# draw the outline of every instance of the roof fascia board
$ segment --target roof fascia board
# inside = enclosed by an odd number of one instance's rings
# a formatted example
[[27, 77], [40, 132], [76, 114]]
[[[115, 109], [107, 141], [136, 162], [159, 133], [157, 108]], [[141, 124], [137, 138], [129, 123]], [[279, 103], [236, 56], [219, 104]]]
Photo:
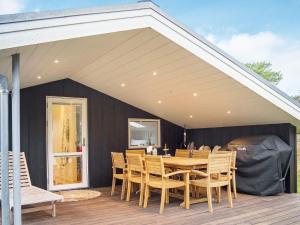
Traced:
[[82, 16], [100, 14], [120, 12], [147, 9], [151, 8], [154, 4], [150, 2], [145, 2], [141, 3], [127, 4], [119, 5], [94, 7], [90, 8], [71, 9], [55, 10], [39, 12], [21, 13], [14, 14], [0, 15], [0, 24], [7, 24], [32, 21], [43, 20], [58, 18], [62, 18]]
[[151, 13], [151, 9], [141, 9], [136, 11], [117, 12], [102, 14], [85, 15], [72, 17], [65, 17], [33, 21], [4, 24], [0, 24], [0, 50], [3, 49], [15, 48], [23, 46], [69, 39], [73, 38], [77, 38], [122, 31], [145, 28], [148, 27], [150, 17], [146, 17]]

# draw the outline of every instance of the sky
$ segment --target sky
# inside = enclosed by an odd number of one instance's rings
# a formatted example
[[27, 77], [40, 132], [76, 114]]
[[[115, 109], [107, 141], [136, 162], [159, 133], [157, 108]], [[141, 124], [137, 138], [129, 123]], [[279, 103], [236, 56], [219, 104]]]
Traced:
[[[243, 63], [262, 61], [268, 61], [272, 63], [272, 69], [283, 72], [283, 79], [277, 86], [289, 95], [300, 95], [300, 0], [286, 0], [284, 1], [258, 0], [245, 1], [237, 0], [156, 0], [154, 2], [175, 19], [201, 35]], [[34, 0], [0, 0], [0, 14], [50, 10], [87, 7], [99, 6], [103, 6], [115, 4], [136, 3], [138, 1], [125, 0]]]

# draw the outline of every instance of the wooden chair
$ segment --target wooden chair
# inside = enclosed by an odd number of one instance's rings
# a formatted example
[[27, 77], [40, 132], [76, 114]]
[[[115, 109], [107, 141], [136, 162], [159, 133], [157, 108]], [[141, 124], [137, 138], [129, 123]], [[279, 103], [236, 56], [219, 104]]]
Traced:
[[[122, 185], [121, 200], [123, 200], [125, 195], [126, 184], [127, 180], [126, 166], [124, 157], [123, 153], [117, 152], [111, 152], [112, 162], [113, 176], [112, 181], [112, 185], [111, 196], [113, 196], [115, 192], [116, 181], [117, 179], [122, 181]], [[117, 173], [117, 170], [121, 170], [122, 171], [121, 173]]]
[[139, 154], [126, 153], [127, 165], [127, 175], [128, 175], [127, 179], [128, 185], [127, 192], [127, 196], [126, 201], [130, 201], [130, 196], [132, 187], [132, 183], [135, 183], [140, 185], [140, 191], [139, 206], [142, 206], [143, 202], [145, 177], [145, 172], [141, 155]]
[[221, 148], [222, 147], [217, 145], [215, 146], [214, 147], [212, 151], [213, 154], [217, 153]]
[[192, 156], [192, 158], [195, 158], [208, 159], [208, 157], [211, 152], [208, 150], [194, 150]]
[[210, 147], [211, 146], [204, 146], [203, 149], [204, 150], [210, 151], [211, 152], [212, 151]]
[[143, 158], [145, 155], [145, 150], [143, 149], [129, 149], [131, 150], [126, 150], [126, 153], [140, 154]]
[[190, 151], [186, 149], [176, 149], [175, 156], [176, 157], [180, 157], [189, 158], [190, 156]]
[[[236, 178], [236, 170], [237, 170], [236, 166], [236, 162], [237, 152], [235, 151], [218, 151], [217, 154], [223, 154], [221, 153], [225, 154], [229, 152], [233, 153], [232, 154], [231, 167], [231, 172], [230, 177], [232, 184], [233, 191], [234, 195], [234, 199], [237, 199], [237, 195]], [[225, 175], [221, 175], [222, 180], [223, 179], [226, 179], [226, 176]]]
[[204, 150], [204, 147], [206, 146], [202, 145], [201, 145], [198, 150], [200, 151]]
[[[212, 203], [212, 195], [211, 188], [217, 188], [218, 198], [218, 202], [222, 201], [221, 200], [221, 193], [220, 188], [223, 186], [227, 186], [227, 190], [229, 205], [231, 209], [233, 206], [232, 202], [231, 189], [230, 175], [231, 165], [232, 153], [227, 153], [229, 154], [210, 154], [208, 158], [207, 172], [206, 173], [201, 171], [196, 170], [192, 170], [192, 174], [195, 174], [204, 177], [204, 178], [193, 180], [190, 181], [190, 184], [195, 186], [198, 187], [205, 187], [207, 191], [208, 204], [208, 208], [209, 212], [213, 212]], [[226, 178], [227, 179], [220, 179], [219, 176], [215, 178], [211, 178], [213, 177], [211, 176], [215, 174], [225, 174]]]
[[[177, 171], [165, 174], [165, 170], [163, 162], [162, 156], [145, 156], [146, 178], [145, 195], [144, 204], [144, 208], [146, 208], [148, 203], [149, 193], [149, 189], [150, 187], [154, 188], [161, 189], [161, 197], [160, 210], [160, 214], [162, 214], [164, 210], [164, 205], [165, 201], [169, 204], [169, 189], [181, 187], [185, 187], [184, 190], [184, 195], [185, 207], [189, 209], [189, 171], [181, 170], [183, 171]], [[170, 179], [173, 175], [184, 174], [184, 181]]]
[[[26, 161], [25, 153], [21, 151], [20, 156], [20, 173], [21, 195], [21, 206], [26, 208], [22, 208], [22, 213], [27, 213], [51, 209], [52, 211], [52, 217], [56, 217], [56, 203], [64, 200], [63, 196], [50, 192], [32, 185]], [[10, 201], [11, 219], [11, 223], [13, 216], [13, 207], [14, 209], [13, 202], [13, 157], [12, 152], [9, 152], [9, 177]], [[0, 172], [0, 176], [2, 176], [1, 171]], [[2, 198], [0, 192], [0, 198]], [[0, 157], [0, 161], [2, 164], [1, 159]], [[2, 185], [1, 183], [0, 181], [0, 185]]]

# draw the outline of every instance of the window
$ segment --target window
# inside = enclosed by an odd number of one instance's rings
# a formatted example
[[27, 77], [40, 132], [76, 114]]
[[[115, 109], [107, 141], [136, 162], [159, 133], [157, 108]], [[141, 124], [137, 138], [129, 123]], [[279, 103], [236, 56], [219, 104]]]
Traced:
[[149, 146], [160, 147], [161, 147], [160, 134], [160, 120], [154, 119], [130, 119], [132, 118], [128, 119], [128, 147], [131, 148], [145, 148]]

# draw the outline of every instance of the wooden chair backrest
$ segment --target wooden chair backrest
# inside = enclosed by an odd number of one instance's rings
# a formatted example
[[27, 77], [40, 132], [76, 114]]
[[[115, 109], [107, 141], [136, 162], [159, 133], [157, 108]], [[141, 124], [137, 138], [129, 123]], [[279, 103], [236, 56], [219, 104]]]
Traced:
[[235, 151], [218, 151], [217, 154], [226, 154], [231, 153], [232, 155], [231, 163], [231, 167], [234, 168], [236, 167], [236, 162], [237, 152]]
[[204, 150], [210, 151], [211, 153], [211, 149], [210, 146], [204, 146], [203, 149]]
[[214, 146], [214, 147], [212, 151], [213, 154], [217, 153], [221, 148], [221, 146], [216, 146], [218, 145]]
[[127, 169], [129, 172], [133, 171], [137, 172], [141, 172], [144, 171], [143, 163], [142, 158], [140, 154], [126, 153], [127, 165]]
[[[29, 173], [26, 160], [25, 154], [24, 152], [20, 152], [20, 180], [21, 188], [23, 187], [27, 187], [31, 186], [31, 182]], [[13, 155], [11, 151], [9, 151], [9, 188], [12, 189], [13, 187]], [[0, 168], [2, 164], [1, 156], [0, 157]], [[0, 175], [2, 178], [2, 172], [0, 169]], [[0, 181], [0, 191], [2, 184], [0, 179]]]
[[192, 158], [195, 158], [208, 159], [208, 155], [209, 156], [211, 152], [208, 150], [194, 150], [192, 156]]
[[143, 149], [129, 149], [131, 150], [126, 150], [126, 153], [130, 153], [139, 154], [143, 157], [145, 156], [145, 150]]
[[175, 156], [176, 157], [180, 157], [189, 158], [190, 152], [189, 150], [185, 149], [176, 149]]
[[114, 168], [125, 169], [125, 159], [123, 153], [119, 152], [111, 152], [112, 162], [113, 169]]
[[157, 175], [161, 175], [161, 176], [165, 175], [165, 171], [163, 161], [162, 156], [147, 156], [149, 155], [145, 156], [145, 163], [146, 173], [148, 177], [150, 174]]
[[207, 171], [208, 174], [214, 174], [225, 173], [229, 174], [230, 173], [231, 165], [232, 153], [228, 152], [230, 153], [218, 154], [210, 154], [208, 158], [208, 162]]

